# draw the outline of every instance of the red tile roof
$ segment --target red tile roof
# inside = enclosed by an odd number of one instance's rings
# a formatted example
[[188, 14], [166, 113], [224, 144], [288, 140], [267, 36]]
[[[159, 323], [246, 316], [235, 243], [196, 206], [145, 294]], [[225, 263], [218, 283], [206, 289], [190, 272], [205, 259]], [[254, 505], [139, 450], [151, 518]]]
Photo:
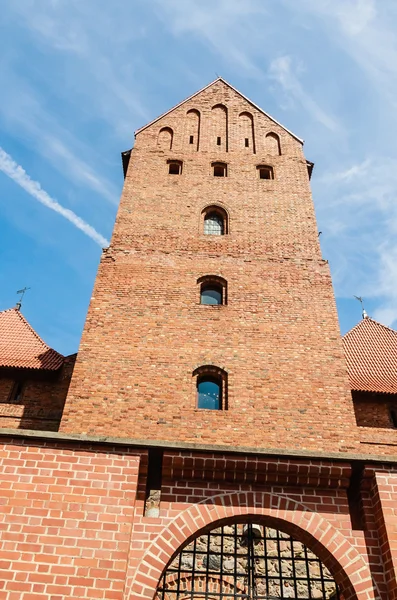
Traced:
[[351, 390], [387, 393], [397, 393], [397, 331], [385, 326], [370, 318], [366, 317], [342, 338], [347, 364]]
[[22, 315], [18, 309], [14, 308], [0, 312], [0, 367], [37, 369], [54, 371], [61, 367], [64, 360], [63, 356], [48, 346], [38, 335]]

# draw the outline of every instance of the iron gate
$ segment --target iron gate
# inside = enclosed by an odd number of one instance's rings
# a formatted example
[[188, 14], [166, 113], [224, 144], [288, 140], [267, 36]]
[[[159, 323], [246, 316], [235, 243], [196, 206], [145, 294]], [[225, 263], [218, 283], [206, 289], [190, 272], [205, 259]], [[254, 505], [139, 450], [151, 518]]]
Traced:
[[190, 599], [223, 600], [259, 600], [294, 599], [298, 600], [330, 599], [337, 600], [341, 597], [332, 575], [316, 555], [302, 543], [281, 531], [250, 522], [227, 525], [214, 529], [202, 534], [186, 545], [172, 561], [164, 572], [157, 590], [156, 600], [186, 600]]

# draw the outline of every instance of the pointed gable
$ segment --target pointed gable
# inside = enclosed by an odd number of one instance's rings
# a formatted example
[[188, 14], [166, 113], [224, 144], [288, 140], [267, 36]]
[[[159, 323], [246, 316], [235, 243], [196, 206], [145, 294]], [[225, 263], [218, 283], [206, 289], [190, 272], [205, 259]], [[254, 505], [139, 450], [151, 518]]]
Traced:
[[298, 137], [281, 124], [248, 98], [240, 92], [225, 80], [220, 77], [215, 80], [178, 104], [136, 131], [135, 136], [146, 129], [159, 121], [177, 109], [181, 107], [206, 91], [220, 83], [236, 93], [242, 99], [269, 119], [303, 145], [303, 140]]
[[53, 371], [59, 369], [62, 365], [64, 361], [64, 357], [60, 354], [48, 346], [38, 335], [18, 310], [14, 308], [0, 312], [0, 367], [11, 368], [21, 368]]
[[342, 338], [347, 364], [351, 390], [384, 393], [397, 393], [397, 332], [390, 328], [385, 326], [370, 318], [366, 317]]

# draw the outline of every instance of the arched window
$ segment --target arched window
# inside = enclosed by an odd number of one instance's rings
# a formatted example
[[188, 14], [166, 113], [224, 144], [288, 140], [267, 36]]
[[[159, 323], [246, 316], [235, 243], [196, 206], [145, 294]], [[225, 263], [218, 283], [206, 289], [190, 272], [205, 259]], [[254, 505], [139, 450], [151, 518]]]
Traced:
[[169, 167], [169, 174], [175, 175], [179, 175], [182, 174], [182, 165], [183, 165], [182, 161], [178, 160], [171, 159], [167, 161], [167, 163]]
[[211, 212], [206, 215], [204, 219], [204, 233], [210, 235], [224, 235], [224, 223], [222, 217], [216, 212]]
[[196, 377], [196, 394], [197, 398], [196, 403], [197, 408], [211, 410], [225, 410], [227, 407], [226, 399], [227, 395], [227, 373], [220, 368], [210, 365], [200, 367], [194, 371], [193, 376]]
[[227, 164], [222, 162], [214, 162], [213, 164], [212, 162], [213, 173], [214, 177], [227, 177]]
[[226, 280], [217, 276], [210, 275], [199, 278], [197, 282], [200, 286], [200, 304], [205, 305], [223, 305], [227, 303], [227, 284]]
[[260, 180], [261, 179], [265, 179], [270, 180], [274, 179], [274, 171], [272, 166], [266, 165], [258, 165], [257, 168]]
[[219, 410], [221, 407], [222, 383], [221, 379], [204, 375], [197, 379], [197, 407], [202, 409]]
[[223, 235], [228, 233], [228, 225], [227, 214], [225, 210], [220, 207], [215, 206], [211, 206], [206, 208], [203, 212], [203, 230], [204, 234], [209, 235]]

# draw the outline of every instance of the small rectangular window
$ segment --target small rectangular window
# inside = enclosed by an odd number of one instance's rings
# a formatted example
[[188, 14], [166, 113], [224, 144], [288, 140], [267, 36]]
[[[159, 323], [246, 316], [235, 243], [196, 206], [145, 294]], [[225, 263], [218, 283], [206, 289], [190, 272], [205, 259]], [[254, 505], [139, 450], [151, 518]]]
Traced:
[[257, 167], [259, 174], [259, 178], [261, 179], [265, 179], [270, 180], [274, 179], [274, 172], [272, 167], [270, 166], [260, 166], [258, 167]]
[[245, 138], [245, 147], [249, 147], [249, 138]]
[[213, 168], [213, 175], [216, 177], [226, 177], [227, 175], [226, 165], [214, 165]]
[[391, 421], [394, 428], [397, 428], [397, 412], [396, 408], [391, 408], [389, 412]]
[[191, 144], [195, 143], [194, 142], [194, 136], [192, 135], [190, 135], [189, 142]]
[[182, 163], [180, 162], [174, 161], [170, 161], [169, 164], [169, 174], [178, 175], [180, 175], [182, 171]]
[[220, 146], [221, 144], [221, 137], [217, 137], [217, 145]]

